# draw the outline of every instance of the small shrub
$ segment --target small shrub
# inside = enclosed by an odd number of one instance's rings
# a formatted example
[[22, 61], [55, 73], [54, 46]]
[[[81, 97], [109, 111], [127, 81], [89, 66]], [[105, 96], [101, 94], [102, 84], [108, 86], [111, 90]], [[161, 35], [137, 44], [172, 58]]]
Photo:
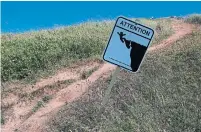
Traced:
[[52, 99], [52, 96], [48, 95], [45, 95], [42, 99], [42, 101], [46, 103], [49, 102], [50, 99]]
[[44, 107], [44, 105], [43, 101], [38, 101], [37, 103], [32, 110], [32, 112], [35, 112], [42, 107]]
[[74, 80], [76, 79], [67, 79], [69, 80], [60, 81], [61, 84], [65, 84], [68, 85], [76, 81]]
[[5, 121], [2, 115], [1, 116], [1, 124], [4, 124], [5, 122]]
[[87, 71], [84, 71], [81, 75], [81, 79], [85, 79], [89, 77], [92, 73], [98, 69], [98, 67], [95, 67]]

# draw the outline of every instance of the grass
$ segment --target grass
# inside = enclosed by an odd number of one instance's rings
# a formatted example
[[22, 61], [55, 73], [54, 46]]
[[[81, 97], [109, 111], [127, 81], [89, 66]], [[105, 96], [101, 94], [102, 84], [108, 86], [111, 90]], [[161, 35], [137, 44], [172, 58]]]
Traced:
[[45, 95], [42, 99], [43, 102], [48, 103], [50, 99], [51, 101], [52, 97], [53, 96], [48, 95]]
[[[39, 78], [46, 76], [52, 73], [56, 70], [60, 68], [68, 66], [75, 62], [93, 58], [100, 58], [106, 45], [114, 24], [114, 21], [104, 21], [100, 22], [88, 22], [72, 26], [62, 27], [55, 29], [36, 31], [29, 32], [17, 34], [3, 34], [1, 37], [1, 61], [2, 65], [1, 70], [1, 77], [3, 82], [11, 81], [16, 80], [24, 80], [27, 82], [33, 82]], [[139, 19], [138, 22], [151, 26], [154, 30], [156, 27], [160, 27], [161, 31], [157, 29], [156, 35], [153, 41], [153, 45], [157, 43], [168, 36], [172, 33], [170, 22], [170, 20], [159, 20]]]
[[191, 15], [184, 21], [195, 24], [200, 24], [201, 26], [201, 14], [194, 14], [192, 15]]
[[69, 80], [60, 81], [61, 84], [64, 84], [69, 85], [76, 81], [75, 79], [67, 79]]
[[3, 115], [1, 113], [1, 124], [3, 125], [5, 122]]
[[42, 101], [38, 101], [36, 105], [33, 107], [32, 112], [35, 112], [42, 107], [44, 107], [44, 102]]
[[[34, 91], [29, 94], [26, 94], [25, 92], [26, 98], [27, 99], [33, 100], [33, 99], [38, 97], [45, 96], [47, 94], [51, 93], [51, 95], [57, 92], [65, 87], [66, 87], [76, 81], [75, 79], [69, 79], [67, 80], [59, 81], [51, 85], [48, 85], [44, 87], [38, 89]], [[20, 98], [23, 98], [21, 95]]]
[[[32, 112], [36, 112], [37, 111], [42, 107], [44, 107], [45, 103], [48, 103], [52, 98], [52, 96], [50, 95], [46, 95], [42, 97], [42, 100], [38, 101], [36, 105], [32, 108]], [[31, 112], [31, 114], [32, 114], [32, 113]]]
[[98, 66], [97, 66], [93, 68], [88, 70], [84, 70], [81, 75], [81, 79], [86, 79], [87, 78], [100, 67]]
[[138, 19], [137, 23], [138, 22], [139, 22], [143, 24], [147, 25], [151, 27], [155, 30], [154, 38], [151, 45], [155, 45], [160, 44], [161, 41], [167, 38], [171, 35], [173, 34], [172, 26], [171, 25], [172, 21], [169, 19], [159, 19], [153, 20], [145, 19], [141, 18], [143, 19]]
[[104, 97], [105, 91], [109, 83], [110, 78], [106, 80], [103, 79], [96, 82], [85, 95], [78, 100], [70, 104], [65, 105], [49, 122], [49, 127], [46, 131], [52, 131], [56, 132], [61, 131], [95, 131], [114, 132], [118, 131], [133, 132], [180, 132], [197, 132], [201, 131], [201, 75], [201, 28], [199, 27], [198, 31], [194, 31], [192, 34], [187, 36], [164, 50], [148, 53], [143, 63], [139, 72], [135, 74], [122, 70], [119, 75], [111, 93], [111, 97], [108, 102], [103, 113], [99, 115], [99, 108]]

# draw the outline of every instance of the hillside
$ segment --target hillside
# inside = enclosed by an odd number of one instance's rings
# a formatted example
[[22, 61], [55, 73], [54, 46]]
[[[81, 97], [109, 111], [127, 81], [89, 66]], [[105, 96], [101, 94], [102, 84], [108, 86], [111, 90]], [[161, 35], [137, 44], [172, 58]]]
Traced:
[[112, 73], [116, 67], [106, 63], [101, 60], [101, 55], [106, 44], [113, 25], [115, 21], [92, 22], [88, 22], [72, 26], [46, 30], [28, 32], [19, 34], [2, 34], [2, 65], [1, 69], [2, 85], [2, 113], [1, 122], [3, 131], [60, 131], [155, 131], [197, 131], [201, 130], [200, 98], [201, 76], [201, 28], [197, 19], [191, 17], [185, 21], [173, 19], [158, 19], [154, 20], [142, 19], [132, 19], [138, 22], [148, 25], [155, 29], [156, 34], [148, 53], [138, 73], [134, 74], [121, 69], [112, 92], [108, 104], [104, 107], [105, 111], [101, 114], [99, 109], [104, 98], [104, 94], [110, 81]]
[[98, 111], [104, 98], [104, 94], [110, 81], [108, 78], [99, 80], [89, 88], [88, 92], [78, 100], [70, 104], [66, 104], [50, 121], [50, 126], [46, 131], [65, 131], [69, 130], [80, 131], [94, 131], [98, 130], [111, 132], [122, 131], [130, 132], [133, 131], [155, 132], [166, 131], [199, 132], [201, 129], [201, 99], [201, 41], [200, 37], [201, 35], [201, 27], [200, 27], [192, 33], [177, 41], [171, 45], [155, 52], [149, 52], [140, 70], [136, 75], [121, 69], [120, 73], [111, 93], [111, 97], [105, 107], [105, 111], [101, 115]]
[[[1, 52], [2, 58], [2, 72], [1, 76], [3, 81], [18, 80], [25, 80], [32, 81], [51, 73], [59, 68], [68, 66], [74, 62], [80, 60], [94, 58], [99, 58], [103, 52], [109, 36], [113, 27], [114, 21], [106, 21], [102, 22], [87, 22], [82, 24], [71, 26], [65, 27], [61, 27], [57, 29], [36, 31], [19, 34], [2, 34], [2, 48]], [[168, 36], [172, 33], [171, 28], [168, 23], [170, 23], [170, 20], [159, 20], [137, 19], [140, 23], [145, 23], [150, 26], [157, 29], [160, 35], [156, 34], [153, 44], [157, 43]]]

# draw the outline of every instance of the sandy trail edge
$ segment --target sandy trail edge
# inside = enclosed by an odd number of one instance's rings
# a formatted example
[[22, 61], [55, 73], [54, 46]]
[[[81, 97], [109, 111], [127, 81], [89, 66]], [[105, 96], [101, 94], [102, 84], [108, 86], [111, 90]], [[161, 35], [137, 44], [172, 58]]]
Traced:
[[[101, 77], [106, 77], [110, 75], [112, 71], [117, 67], [106, 63], [99, 69], [93, 73], [90, 77], [85, 80], [78, 81], [63, 89], [59, 91], [51, 101], [44, 107], [40, 109], [26, 120], [23, 122], [11, 122], [7, 124], [2, 127], [2, 131], [9, 132], [14, 131], [12, 130], [18, 129], [19, 131], [34, 132], [38, 132], [46, 130], [44, 129], [46, 120], [48, 120], [49, 116], [53, 115], [59, 110], [61, 106], [65, 105], [65, 103], [69, 103], [75, 100], [88, 90], [88, 87]], [[182, 21], [178, 21], [174, 20], [172, 24], [173, 29], [175, 33], [167, 39], [163, 41], [158, 45], [149, 48], [148, 51], [156, 51], [164, 48], [172, 44], [176, 41], [189, 34], [193, 31], [193, 25], [181, 22]]]
[[[42, 89], [46, 86], [50, 86], [55, 84], [59, 81], [62, 81], [70, 79], [74, 79], [77, 81], [79, 81], [83, 72], [86, 71], [90, 70], [96, 67], [99, 67], [103, 65], [101, 61], [95, 60], [91, 61], [88, 61], [79, 63], [71, 66], [71, 67], [58, 70], [56, 74], [47, 78], [41, 79], [33, 85], [17, 85], [17, 91], [14, 91], [10, 93], [4, 98], [3, 98], [1, 102], [1, 106], [6, 107], [10, 107], [6, 113], [7, 117], [6, 122], [3, 126], [2, 124], [2, 130], [8, 131], [12, 131], [16, 129], [23, 122], [33, 114], [32, 110], [33, 108], [42, 97], [40, 96], [30, 101], [29, 100], [25, 100], [20, 98], [19, 93], [31, 94], [32, 92], [36, 92], [41, 90]], [[56, 93], [51, 89], [46, 89], [41, 91], [41, 92], [45, 92], [41, 94], [42, 96], [46, 93], [50, 94], [51, 95]], [[16, 90], [15, 89], [14, 84], [10, 84], [12, 85], [8, 88]]]
[[160, 44], [149, 48], [148, 51], [156, 51], [164, 48], [172, 44], [178, 40], [182, 38], [188, 34], [192, 33], [193, 29], [195, 29], [195, 26], [191, 24], [180, 22], [182, 21], [176, 20], [174, 21], [173, 22], [172, 27], [174, 31], [174, 34], [172, 35], [168, 38], [162, 41]]

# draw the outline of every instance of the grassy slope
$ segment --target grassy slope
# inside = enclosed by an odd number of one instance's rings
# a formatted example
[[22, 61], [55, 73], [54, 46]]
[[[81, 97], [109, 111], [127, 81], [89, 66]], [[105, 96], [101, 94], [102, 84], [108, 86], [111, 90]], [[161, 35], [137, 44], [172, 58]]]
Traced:
[[185, 21], [190, 23], [197, 24], [201, 24], [201, 14], [193, 14], [189, 16], [190, 17], [185, 20]]
[[[19, 80], [23, 79], [28, 80], [34, 80], [38, 77], [42, 77], [47, 74], [52, 73], [55, 69], [59, 69], [60, 67], [67, 66], [78, 60], [85, 59], [90, 59], [95, 57], [100, 57], [107, 42], [109, 36], [114, 24], [114, 21], [107, 21], [103, 22], [89, 22], [78, 25], [66, 27], [50, 30], [45, 30], [29, 32], [21, 34], [16, 34], [14, 35], [10, 34], [6, 34], [2, 35], [1, 46], [1, 58], [2, 63], [1, 72], [2, 81]], [[172, 33], [170, 24], [170, 20], [155, 20], [139, 19], [138, 22], [146, 24], [156, 29], [163, 29], [157, 31], [153, 44], [163, 39], [168, 36]]]
[[100, 80], [92, 86], [88, 93], [79, 100], [71, 104], [68, 104], [60, 110], [50, 123], [48, 131], [65, 131], [69, 130], [88, 131], [92, 131], [101, 130], [105, 132], [108, 131], [122, 131], [133, 132], [137, 131], [144, 132], [157, 132], [161, 131], [182, 132], [196, 132], [201, 131], [201, 75], [201, 27], [199, 31], [195, 31], [192, 35], [188, 35], [183, 39], [178, 41], [173, 45], [165, 50], [155, 53], [148, 53], [140, 71], [136, 75], [122, 70], [113, 89], [111, 97], [106, 107], [106, 111], [100, 115], [98, 113], [100, 104], [104, 95], [103, 94], [109, 83], [109, 80]]

